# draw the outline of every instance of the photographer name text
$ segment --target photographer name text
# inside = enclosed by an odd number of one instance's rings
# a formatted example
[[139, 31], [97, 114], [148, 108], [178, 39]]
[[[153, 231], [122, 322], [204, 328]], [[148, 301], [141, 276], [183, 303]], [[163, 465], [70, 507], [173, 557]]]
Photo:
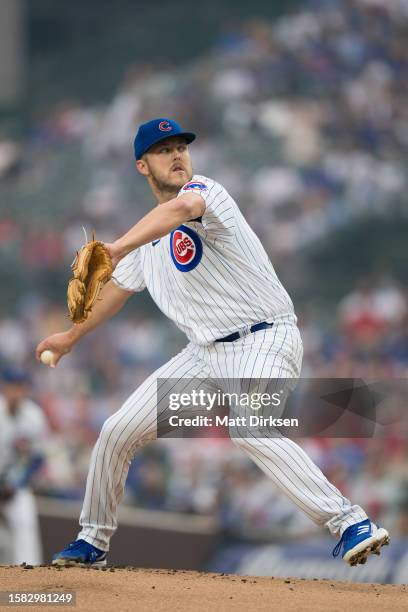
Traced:
[[278, 418], [270, 416], [266, 417], [256, 415], [242, 416], [237, 416], [233, 417], [226, 415], [221, 416], [217, 414], [215, 417], [200, 415], [193, 417], [181, 417], [177, 415], [171, 415], [169, 418], [169, 424], [173, 427], [250, 427], [299, 427], [298, 418]]

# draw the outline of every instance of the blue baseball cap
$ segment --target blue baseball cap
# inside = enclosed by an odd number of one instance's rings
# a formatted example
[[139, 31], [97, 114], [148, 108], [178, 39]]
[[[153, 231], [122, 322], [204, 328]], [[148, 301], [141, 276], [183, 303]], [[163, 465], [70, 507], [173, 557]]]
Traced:
[[187, 144], [191, 143], [197, 136], [193, 133], [183, 131], [180, 125], [176, 122], [168, 118], [157, 118], [141, 125], [140, 125], [134, 141], [134, 151], [136, 160], [139, 160], [148, 149], [153, 145], [172, 136], [180, 136], [186, 139]]
[[31, 378], [27, 371], [23, 370], [23, 369], [16, 366], [11, 366], [4, 369], [1, 373], [1, 381], [6, 384], [31, 384]]

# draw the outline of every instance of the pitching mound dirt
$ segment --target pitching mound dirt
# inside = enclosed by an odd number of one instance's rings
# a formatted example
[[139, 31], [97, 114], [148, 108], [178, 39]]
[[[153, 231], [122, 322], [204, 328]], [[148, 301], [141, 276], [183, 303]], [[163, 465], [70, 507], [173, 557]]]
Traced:
[[178, 611], [201, 611], [206, 608], [221, 611], [268, 611], [272, 610], [299, 611], [308, 610], [327, 612], [344, 611], [345, 609], [379, 611], [391, 610], [395, 612], [408, 609], [408, 587], [404, 585], [393, 585], [344, 583], [325, 580], [280, 579], [248, 577], [180, 571], [108, 568], [103, 570], [41, 567], [31, 569], [1, 566], [0, 571], [0, 591], [37, 591], [54, 592], [75, 591], [77, 600], [75, 608], [65, 606], [39, 605], [5, 607], [0, 609], [30, 610], [74, 610], [91, 612]]

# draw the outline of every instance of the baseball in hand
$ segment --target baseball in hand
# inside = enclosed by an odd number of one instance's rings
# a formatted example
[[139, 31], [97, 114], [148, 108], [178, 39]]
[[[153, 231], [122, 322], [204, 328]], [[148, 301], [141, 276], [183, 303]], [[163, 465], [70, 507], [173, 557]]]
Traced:
[[46, 365], [51, 365], [53, 361], [54, 355], [54, 353], [50, 350], [45, 350], [41, 353], [40, 358], [41, 362]]

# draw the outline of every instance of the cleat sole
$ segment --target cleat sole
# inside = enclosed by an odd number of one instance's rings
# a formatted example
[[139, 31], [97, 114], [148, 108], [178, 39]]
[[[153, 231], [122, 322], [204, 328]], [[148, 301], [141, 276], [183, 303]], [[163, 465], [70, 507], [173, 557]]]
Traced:
[[87, 568], [92, 567], [96, 568], [101, 567], [106, 567], [108, 561], [105, 559], [101, 561], [90, 564], [86, 564], [66, 559], [57, 559], [52, 561], [52, 565], [58, 567], [76, 567]]
[[369, 555], [372, 554], [380, 555], [381, 551], [380, 552], [381, 547], [390, 543], [390, 538], [388, 532], [382, 530], [384, 533], [383, 537], [373, 542], [371, 542], [366, 546], [352, 555], [347, 559], [345, 559], [347, 563], [352, 566], [355, 566], [359, 564], [365, 564]]

